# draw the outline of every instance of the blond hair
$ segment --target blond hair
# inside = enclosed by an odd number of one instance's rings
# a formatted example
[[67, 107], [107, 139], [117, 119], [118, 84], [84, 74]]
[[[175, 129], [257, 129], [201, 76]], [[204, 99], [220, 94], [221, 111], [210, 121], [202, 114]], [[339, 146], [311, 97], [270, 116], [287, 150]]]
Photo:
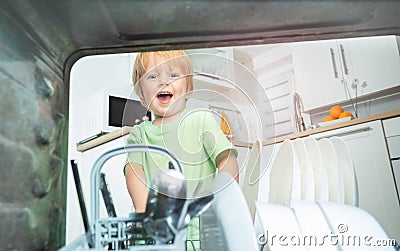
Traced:
[[193, 80], [193, 71], [192, 64], [189, 58], [186, 53], [182, 50], [171, 50], [169, 51], [143, 52], [140, 52], [137, 56], [133, 68], [132, 78], [135, 92], [139, 97], [143, 97], [141, 90], [139, 86], [139, 81], [148, 70], [149, 58], [157, 56], [166, 60], [168, 63], [180, 68], [185, 75], [187, 86], [187, 91], [192, 92], [194, 87]]

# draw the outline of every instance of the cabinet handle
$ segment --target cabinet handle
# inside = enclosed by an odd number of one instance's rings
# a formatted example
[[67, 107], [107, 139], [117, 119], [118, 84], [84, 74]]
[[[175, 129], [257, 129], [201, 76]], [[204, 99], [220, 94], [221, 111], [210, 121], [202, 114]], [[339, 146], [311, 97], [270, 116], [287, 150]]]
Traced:
[[336, 63], [334, 53], [334, 51], [331, 47], [330, 49], [331, 57], [333, 68], [334, 74], [334, 78], [338, 79], [336, 78], [338, 78], [338, 73]]
[[352, 130], [346, 131], [347, 132], [335, 133], [330, 135], [319, 137], [314, 138], [317, 140], [319, 140], [323, 138], [328, 138], [336, 136], [338, 137], [340, 136], [344, 136], [358, 133], [372, 130], [373, 129], [369, 126], [365, 126], [367, 127], [364, 127]]
[[349, 72], [346, 59], [345, 54], [344, 48], [342, 44], [340, 44], [340, 49], [343, 63], [344, 71], [345, 71], [345, 75], [348, 75], [349, 73]]

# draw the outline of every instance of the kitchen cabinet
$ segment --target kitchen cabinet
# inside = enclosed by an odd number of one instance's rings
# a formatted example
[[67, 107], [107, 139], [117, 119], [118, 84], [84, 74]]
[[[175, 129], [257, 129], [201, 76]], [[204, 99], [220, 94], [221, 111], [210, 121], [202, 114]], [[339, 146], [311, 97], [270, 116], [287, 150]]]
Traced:
[[397, 160], [392, 160], [392, 164], [393, 172], [395, 179], [395, 181], [397, 185], [398, 196], [400, 197], [400, 159], [395, 159]]
[[203, 49], [185, 50], [192, 63], [194, 74], [193, 78], [194, 80], [195, 89], [191, 96], [192, 98], [203, 101], [220, 99], [221, 93], [226, 93], [236, 88], [231, 83], [235, 83], [233, 48], [210, 48], [208, 49]]
[[326, 107], [346, 101], [349, 97], [344, 88], [344, 84], [347, 83], [352, 98], [355, 98], [355, 89], [351, 88], [353, 83], [357, 83], [357, 90], [359, 98], [364, 95], [371, 94], [399, 85], [400, 81], [400, 61], [397, 36], [382, 36], [380, 37], [369, 37], [306, 42], [302, 42], [293, 44], [293, 60], [295, 75], [295, 88], [302, 98], [305, 111], [311, 111], [322, 107]]
[[356, 125], [312, 135], [311, 136], [317, 139], [328, 137], [337, 136], [343, 139], [351, 155], [356, 173], [359, 193], [359, 207], [365, 210], [375, 217], [385, 230], [390, 238], [400, 239], [400, 207], [394, 178], [384, 132], [381, 120], [376, 120], [371, 122]]
[[395, 179], [399, 201], [400, 201], [400, 117], [397, 117], [389, 119], [383, 120], [383, 125], [385, 133], [388, 148], [389, 154], [391, 161], [393, 174]]
[[[346, 96], [343, 88], [343, 84], [340, 82], [339, 75], [340, 68], [337, 68], [337, 63], [341, 61], [337, 52], [337, 47], [336, 40], [327, 40], [325, 41], [316, 41], [293, 44], [293, 59], [295, 78], [295, 89], [302, 99], [304, 110], [312, 110], [326, 105], [336, 103], [341, 100], [345, 100]], [[335, 65], [336, 69], [333, 68]]]

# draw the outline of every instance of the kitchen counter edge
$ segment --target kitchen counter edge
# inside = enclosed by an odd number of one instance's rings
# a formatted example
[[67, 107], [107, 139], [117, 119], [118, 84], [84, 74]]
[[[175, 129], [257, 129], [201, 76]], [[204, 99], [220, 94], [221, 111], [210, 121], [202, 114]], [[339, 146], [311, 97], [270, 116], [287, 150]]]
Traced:
[[[317, 128], [287, 135], [263, 141], [264, 146], [282, 142], [288, 139], [292, 139], [304, 137], [314, 134], [354, 125], [372, 121], [377, 120], [381, 120], [390, 118], [400, 116], [400, 109], [391, 111], [355, 119], [340, 123]], [[117, 138], [122, 137], [130, 133], [132, 127], [128, 126], [125, 126], [121, 128], [106, 134], [83, 144], [77, 146], [76, 151], [83, 152], [113, 140]], [[252, 143], [245, 142], [241, 142], [233, 141], [233, 144], [238, 147], [252, 147]]]
[[282, 142], [285, 140], [289, 140], [297, 138], [306, 137], [315, 134], [332, 130], [346, 127], [359, 124], [368, 122], [376, 120], [382, 120], [394, 117], [400, 116], [400, 108], [399, 110], [395, 110], [378, 114], [368, 116], [360, 118], [354, 119], [344, 122], [316, 128], [300, 132], [282, 136], [276, 138], [262, 141], [264, 146]]

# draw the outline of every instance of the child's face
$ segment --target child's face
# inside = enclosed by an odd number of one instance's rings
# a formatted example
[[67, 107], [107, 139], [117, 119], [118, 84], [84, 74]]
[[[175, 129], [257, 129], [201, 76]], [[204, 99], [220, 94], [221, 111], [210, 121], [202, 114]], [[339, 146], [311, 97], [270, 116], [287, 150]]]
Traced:
[[153, 55], [150, 59], [146, 68], [146, 72], [141, 79], [140, 86], [142, 93], [142, 103], [146, 104], [155, 115], [155, 120], [160, 119], [168, 119], [177, 117], [186, 107], [186, 101], [189, 96], [187, 88], [187, 84], [185, 75], [181, 69], [177, 65], [169, 63], [172, 62], [164, 59], [157, 55]]

